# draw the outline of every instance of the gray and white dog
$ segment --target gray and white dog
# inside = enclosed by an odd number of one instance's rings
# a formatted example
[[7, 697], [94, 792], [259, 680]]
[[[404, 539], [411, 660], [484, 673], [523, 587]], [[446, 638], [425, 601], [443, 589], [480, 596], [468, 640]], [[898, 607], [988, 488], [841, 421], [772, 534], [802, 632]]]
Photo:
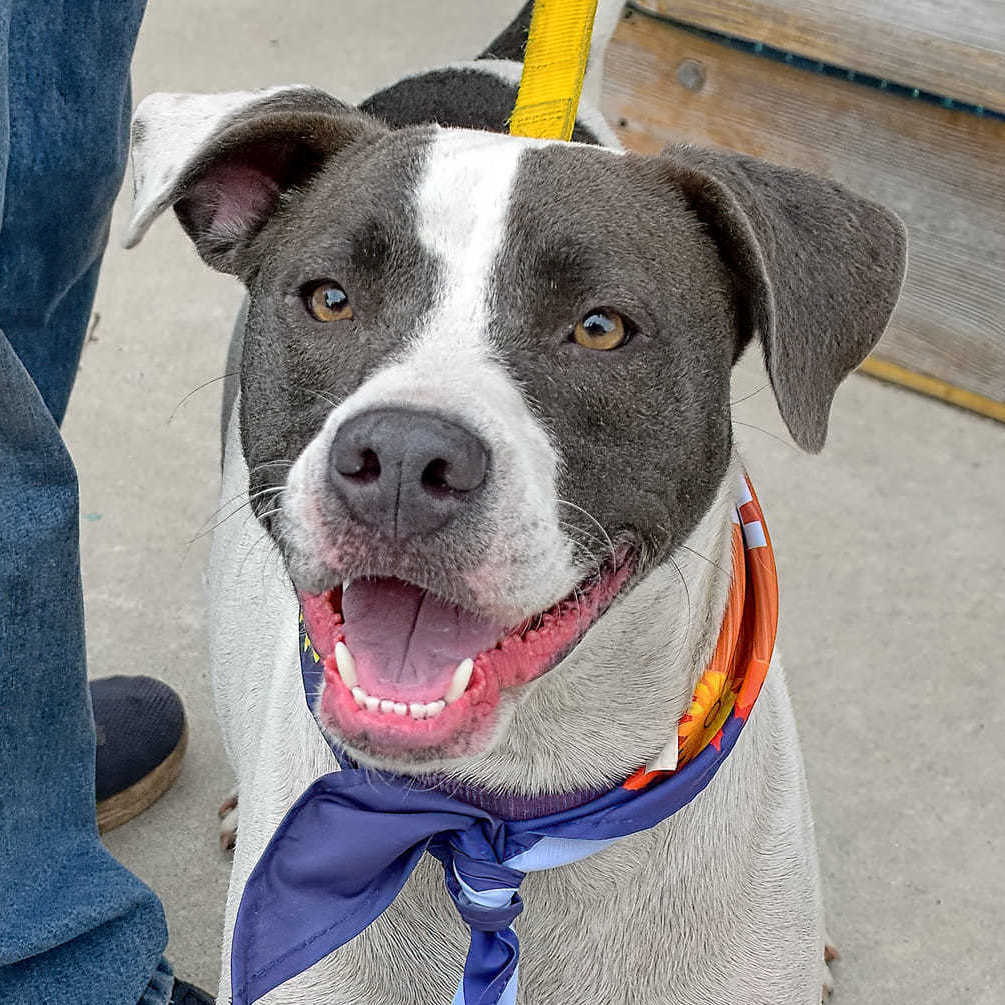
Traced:
[[[904, 230], [894, 215], [827, 181], [730, 153], [675, 146], [652, 158], [623, 152], [597, 112], [584, 102], [573, 143], [532, 141], [503, 134], [520, 72], [527, 10], [479, 60], [407, 78], [354, 108], [305, 86], [229, 95], [153, 95], [140, 105], [134, 125], [135, 210], [127, 243], [136, 243], [156, 216], [171, 205], [206, 263], [243, 280], [249, 296], [234, 352], [240, 383], [227, 398], [223, 500], [249, 498], [259, 523], [225, 521], [215, 535], [210, 568], [213, 677], [219, 716], [240, 789], [241, 820], [226, 916], [220, 1001], [229, 1001], [229, 939], [245, 880], [285, 812], [312, 780], [337, 766], [304, 700], [298, 661], [298, 597], [303, 601], [315, 646], [327, 657], [337, 614], [345, 620], [345, 644], [317, 702], [321, 722], [358, 762], [410, 775], [438, 772], [486, 792], [533, 796], [613, 787], [668, 747], [716, 641], [729, 587], [731, 517], [741, 464], [731, 443], [730, 369], [751, 341], [759, 340], [781, 414], [802, 448], [821, 449], [835, 388], [879, 340], [898, 295], [905, 264]], [[521, 1005], [818, 1003], [826, 980], [823, 914], [808, 797], [790, 702], [777, 656], [747, 727], [713, 784], [675, 816], [584, 861], [527, 877], [523, 892], [534, 909], [521, 916]], [[469, 940], [434, 865], [424, 863], [383, 916], [354, 941], [267, 997], [270, 1002], [418, 1005], [451, 1001]], [[596, 98], [605, 47], [621, 5], [602, 2], [585, 94]], [[596, 615], [577, 625], [573, 647], [551, 645], [549, 630], [586, 610]], [[283, 562], [260, 545], [263, 527]]]

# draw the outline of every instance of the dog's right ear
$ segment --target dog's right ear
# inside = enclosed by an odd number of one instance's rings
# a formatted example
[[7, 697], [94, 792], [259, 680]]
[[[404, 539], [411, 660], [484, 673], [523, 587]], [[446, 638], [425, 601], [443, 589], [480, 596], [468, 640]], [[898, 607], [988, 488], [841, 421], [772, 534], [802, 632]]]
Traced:
[[320, 91], [303, 86], [212, 95], [155, 94], [144, 99], [134, 114], [132, 144], [134, 191], [133, 212], [124, 241], [126, 248], [135, 246], [158, 215], [172, 205], [203, 260], [219, 271], [241, 276], [246, 267], [244, 251], [276, 209], [284, 192], [306, 183], [333, 155], [360, 140], [381, 135], [387, 129], [374, 119]]
[[894, 213], [833, 182], [796, 170], [728, 151], [677, 145], [667, 148], [660, 158], [666, 174], [683, 192], [717, 244], [724, 261], [732, 273], [742, 317], [735, 353], [737, 357], [751, 336], [759, 338], [779, 410], [795, 441], [807, 451], [818, 452], [824, 445], [832, 400], [840, 382], [864, 359], [882, 336], [899, 296], [906, 267], [907, 237], [904, 225]]

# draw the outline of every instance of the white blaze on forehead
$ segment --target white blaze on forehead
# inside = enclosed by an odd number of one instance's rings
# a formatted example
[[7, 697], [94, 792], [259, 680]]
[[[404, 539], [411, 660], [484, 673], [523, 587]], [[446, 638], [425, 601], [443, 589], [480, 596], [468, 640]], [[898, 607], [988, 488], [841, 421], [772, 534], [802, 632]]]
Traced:
[[514, 138], [466, 130], [440, 130], [435, 136], [416, 198], [419, 240], [434, 257], [441, 271], [441, 285], [433, 313], [439, 334], [455, 341], [482, 328], [486, 324], [490, 276], [505, 236], [507, 212], [521, 154], [527, 145]]
[[[489, 349], [486, 334], [493, 267], [505, 243], [509, 207], [520, 167], [520, 157], [526, 152], [556, 145], [569, 149], [582, 148], [583, 144], [519, 137], [473, 130], [436, 129], [415, 198], [419, 241], [435, 259], [440, 270], [439, 285], [422, 340], [434, 339], [444, 346]], [[603, 147], [586, 146], [592, 155]], [[618, 157], [624, 151], [604, 151]]]

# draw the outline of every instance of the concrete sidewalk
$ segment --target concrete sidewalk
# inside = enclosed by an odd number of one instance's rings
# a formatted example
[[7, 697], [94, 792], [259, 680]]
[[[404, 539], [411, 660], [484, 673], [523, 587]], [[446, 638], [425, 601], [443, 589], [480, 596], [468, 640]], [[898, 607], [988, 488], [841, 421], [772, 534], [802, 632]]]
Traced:
[[[833, 936], [844, 957], [835, 967], [840, 1005], [916, 1005], [950, 1002], [995, 1005], [1005, 1002], [1005, 868], [1002, 857], [1005, 702], [1001, 685], [1005, 632], [1003, 493], [1005, 489], [1005, 428], [863, 377], [852, 377], [837, 398], [828, 447], [820, 458], [802, 455], [789, 442], [754, 354], [741, 364], [736, 381], [736, 426], [775, 538], [782, 582], [782, 639], [810, 777]], [[216, 807], [232, 784], [212, 709], [207, 667], [202, 576], [210, 528], [234, 508], [217, 509], [219, 381], [240, 289], [203, 267], [172, 218], [157, 224], [137, 252], [110, 248], [65, 434], [80, 470], [85, 585], [91, 674], [146, 672], [165, 679], [183, 693], [191, 721], [191, 746], [180, 783], [152, 810], [106, 838], [111, 850], [160, 893], [171, 926], [170, 954], [180, 975], [216, 990], [219, 938], [229, 863], [216, 844]], [[229, 90], [285, 82], [310, 82], [352, 101], [408, 70], [471, 56], [503, 26], [512, 6], [467, 1], [271, 3], [245, 1], [214, 5], [178, 0], [151, 6], [135, 59], [136, 98], [155, 90]], [[118, 205], [112, 233], [121, 235], [127, 199]]]

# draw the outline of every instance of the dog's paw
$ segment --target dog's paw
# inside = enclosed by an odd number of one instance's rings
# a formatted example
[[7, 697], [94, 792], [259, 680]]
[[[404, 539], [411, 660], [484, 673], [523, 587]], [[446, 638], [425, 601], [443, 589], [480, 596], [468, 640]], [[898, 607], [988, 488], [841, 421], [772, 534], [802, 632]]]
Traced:
[[841, 958], [837, 948], [828, 942], [824, 944], [822, 963], [822, 977], [821, 1002], [826, 1003], [830, 998], [833, 993], [834, 987], [834, 981], [829, 964]]
[[232, 851], [236, 843], [239, 816], [238, 801], [238, 791], [236, 787], [219, 807], [218, 814], [220, 819], [219, 840], [221, 851]]

